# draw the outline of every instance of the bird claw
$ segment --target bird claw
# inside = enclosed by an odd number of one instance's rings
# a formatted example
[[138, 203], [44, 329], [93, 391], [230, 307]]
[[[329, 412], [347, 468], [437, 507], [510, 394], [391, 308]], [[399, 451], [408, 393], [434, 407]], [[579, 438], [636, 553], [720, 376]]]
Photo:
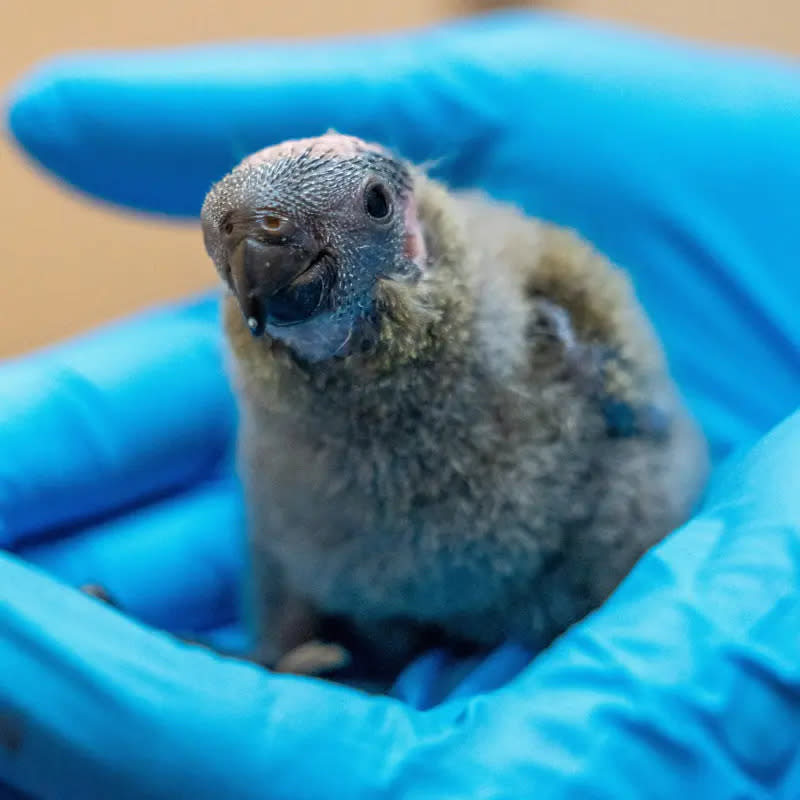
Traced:
[[280, 658], [274, 668], [274, 672], [313, 676], [342, 669], [350, 664], [351, 656], [348, 650], [340, 645], [320, 642], [317, 639], [304, 643], [291, 650]]

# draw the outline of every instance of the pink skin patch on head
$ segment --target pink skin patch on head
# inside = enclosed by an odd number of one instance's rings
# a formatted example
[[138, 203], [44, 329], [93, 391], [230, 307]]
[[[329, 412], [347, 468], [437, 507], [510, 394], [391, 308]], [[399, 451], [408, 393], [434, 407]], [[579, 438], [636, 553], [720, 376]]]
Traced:
[[408, 199], [405, 210], [405, 226], [406, 230], [405, 247], [405, 253], [408, 258], [412, 260], [420, 267], [424, 267], [427, 254], [425, 243], [420, 222], [418, 217], [416, 200], [412, 194]]
[[366, 151], [385, 153], [385, 149], [376, 144], [366, 142], [356, 137], [334, 133], [329, 133], [321, 136], [291, 140], [267, 147], [250, 155], [241, 162], [241, 166], [253, 166], [288, 157], [297, 156], [304, 152], [308, 152], [311, 156], [334, 156], [344, 158], [353, 157]]

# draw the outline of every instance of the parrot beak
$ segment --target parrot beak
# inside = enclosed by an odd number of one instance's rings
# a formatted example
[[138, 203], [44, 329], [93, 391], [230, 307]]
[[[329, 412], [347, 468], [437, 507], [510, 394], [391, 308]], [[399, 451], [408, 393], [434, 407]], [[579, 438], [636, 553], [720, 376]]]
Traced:
[[281, 220], [283, 227], [279, 229], [277, 223], [272, 229], [261, 226], [258, 231], [241, 239], [230, 252], [228, 260], [233, 287], [242, 312], [253, 335], [260, 336], [264, 333], [272, 297], [288, 286], [311, 267], [320, 250], [311, 237], [303, 233], [286, 220]]

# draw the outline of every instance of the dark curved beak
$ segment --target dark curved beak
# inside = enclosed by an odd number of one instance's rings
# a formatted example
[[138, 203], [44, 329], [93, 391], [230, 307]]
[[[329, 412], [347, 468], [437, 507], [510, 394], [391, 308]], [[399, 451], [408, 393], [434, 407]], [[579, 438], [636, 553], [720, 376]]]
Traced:
[[269, 309], [270, 299], [277, 293], [284, 289], [309, 268], [321, 249], [310, 235], [292, 226], [291, 235], [272, 235], [269, 231], [259, 230], [246, 235], [232, 248], [228, 259], [233, 287], [242, 312], [253, 335], [258, 336], [263, 334]]

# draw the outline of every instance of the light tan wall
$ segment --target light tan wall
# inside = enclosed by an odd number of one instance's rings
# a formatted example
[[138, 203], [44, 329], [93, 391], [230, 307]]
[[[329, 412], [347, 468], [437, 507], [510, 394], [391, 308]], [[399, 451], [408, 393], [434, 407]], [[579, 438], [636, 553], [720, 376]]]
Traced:
[[[21, 352], [70, 334], [157, 300], [179, 297], [214, 283], [197, 230], [123, 215], [70, 192], [29, 166], [6, 141], [0, 141], [0, 262], [3, 278], [0, 299], [0, 356]], [[485, 6], [497, 7], [504, 3], [461, 0], [405, 0], [399, 3], [380, 0], [283, 0], [78, 0], [0, 0], [0, 90], [39, 59], [67, 50], [103, 47], [136, 47], [254, 36], [308, 35], [374, 31], [414, 25]], [[770, 0], [757, 6], [738, 0], [708, 2], [684, 0], [555, 0], [544, 5], [596, 16], [635, 21], [671, 32], [800, 53], [800, 4], [795, 0]], [[105, 253], [102, 262], [90, 254]]]
[[745, 0], [556, 0], [549, 5], [571, 12], [595, 18], [618, 20], [648, 27], [656, 30], [709, 42], [718, 42], [774, 51], [800, 57], [800, 2], [796, 0], [762, 0], [756, 3]]

